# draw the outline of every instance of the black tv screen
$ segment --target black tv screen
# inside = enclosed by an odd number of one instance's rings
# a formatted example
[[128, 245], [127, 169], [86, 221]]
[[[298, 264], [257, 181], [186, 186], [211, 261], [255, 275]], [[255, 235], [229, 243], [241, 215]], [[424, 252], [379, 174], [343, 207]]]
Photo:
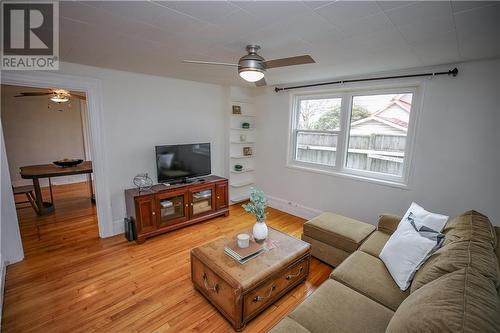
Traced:
[[166, 145], [160, 146], [156, 146], [156, 155], [158, 182], [163, 183], [183, 179], [203, 176], [211, 174], [210, 143], [198, 143], [196, 144]]

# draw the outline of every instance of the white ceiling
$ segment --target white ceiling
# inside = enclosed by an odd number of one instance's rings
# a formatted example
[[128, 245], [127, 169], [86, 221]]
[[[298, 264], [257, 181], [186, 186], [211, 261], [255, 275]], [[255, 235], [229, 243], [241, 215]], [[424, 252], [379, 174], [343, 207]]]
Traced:
[[274, 84], [329, 79], [338, 77], [463, 61], [500, 56], [500, 1], [469, 1], [465, 2], [445, 1], [244, 1], [81, 1], [60, 2], [61, 21], [60, 26], [60, 55], [63, 61], [171, 77], [224, 84], [245, 84], [238, 76], [235, 68], [181, 63], [182, 58], [235, 63], [245, 53], [244, 49], [247, 44], [255, 43], [262, 46], [261, 55], [268, 59], [309, 54], [317, 61], [313, 64], [268, 70], [266, 77], [268, 84]]

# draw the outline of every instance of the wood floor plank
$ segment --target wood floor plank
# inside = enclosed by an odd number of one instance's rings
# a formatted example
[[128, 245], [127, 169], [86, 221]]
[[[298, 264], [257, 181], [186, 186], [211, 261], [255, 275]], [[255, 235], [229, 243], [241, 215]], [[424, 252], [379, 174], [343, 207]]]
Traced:
[[[255, 220], [238, 205], [231, 206], [229, 217], [222, 217], [174, 231], [148, 240], [142, 245], [129, 242], [121, 235], [101, 240], [98, 235], [96, 208], [89, 200], [87, 183], [66, 185], [54, 186], [56, 210], [53, 214], [41, 217], [37, 216], [31, 208], [18, 210], [19, 221], [25, 255], [25, 261], [7, 267], [2, 323], [2, 332], [234, 332], [231, 326], [209, 302], [193, 288], [190, 277], [189, 253], [192, 248], [238, 230], [251, 229]], [[288, 293], [247, 325], [245, 332], [266, 332], [314, 291], [331, 273], [332, 267], [312, 258], [308, 280]], [[267, 224], [299, 239], [304, 220], [277, 210], [270, 209]], [[44, 194], [49, 195], [46, 188]]]

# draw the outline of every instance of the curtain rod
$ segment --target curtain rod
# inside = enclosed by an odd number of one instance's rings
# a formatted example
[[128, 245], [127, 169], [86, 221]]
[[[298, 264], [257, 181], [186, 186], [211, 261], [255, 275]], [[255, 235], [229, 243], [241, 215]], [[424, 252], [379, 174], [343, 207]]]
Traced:
[[459, 69], [455, 68], [448, 71], [442, 72], [424, 73], [418, 74], [402, 75], [394, 76], [378, 77], [359, 79], [342, 80], [326, 82], [310, 84], [294, 86], [280, 88], [275, 86], [275, 91], [276, 93], [287, 90], [303, 88], [320, 86], [338, 84], [358, 82], [395, 79], [406, 78], [421, 77], [430, 76], [447, 75], [451, 75], [456, 78]]

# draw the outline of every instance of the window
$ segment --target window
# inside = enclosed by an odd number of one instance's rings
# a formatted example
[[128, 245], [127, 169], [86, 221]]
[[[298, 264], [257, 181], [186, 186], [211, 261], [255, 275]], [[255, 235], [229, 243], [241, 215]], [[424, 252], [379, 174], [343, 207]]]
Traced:
[[320, 98], [316, 99], [303, 99], [299, 100], [299, 107], [296, 136], [297, 148], [295, 152], [295, 157], [297, 161], [307, 162], [332, 166], [335, 166], [337, 141], [339, 131], [340, 121], [341, 98]]
[[415, 87], [385, 91], [357, 91], [328, 95], [294, 95], [289, 165], [325, 172], [400, 184], [405, 184], [407, 179], [412, 130], [415, 110], [413, 106], [416, 93]]

